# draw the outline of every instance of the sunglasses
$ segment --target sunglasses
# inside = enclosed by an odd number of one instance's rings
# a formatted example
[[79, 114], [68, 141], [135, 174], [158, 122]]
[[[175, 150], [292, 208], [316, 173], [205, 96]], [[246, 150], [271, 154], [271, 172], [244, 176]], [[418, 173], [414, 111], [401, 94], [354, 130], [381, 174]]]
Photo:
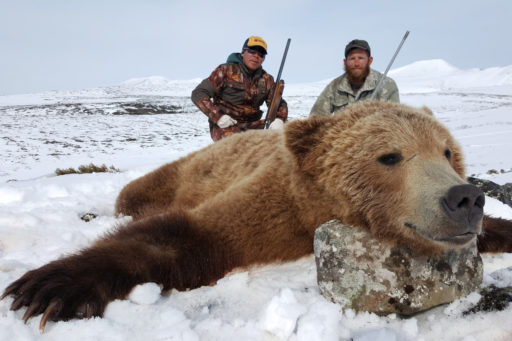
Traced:
[[250, 48], [246, 48], [245, 50], [251, 54], [258, 54], [259, 57], [263, 59], [265, 58], [265, 54], [261, 52]]

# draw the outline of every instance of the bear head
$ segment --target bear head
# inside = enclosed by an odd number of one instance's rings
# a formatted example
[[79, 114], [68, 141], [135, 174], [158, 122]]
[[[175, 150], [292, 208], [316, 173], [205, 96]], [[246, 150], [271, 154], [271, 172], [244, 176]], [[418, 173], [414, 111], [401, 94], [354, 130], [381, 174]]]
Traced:
[[466, 246], [476, 242], [476, 235], [481, 232], [485, 197], [480, 190], [466, 182], [461, 148], [447, 129], [435, 119], [431, 111], [425, 107], [418, 109], [399, 104], [376, 102], [368, 102], [353, 105], [328, 117], [314, 117], [308, 120], [289, 122], [285, 129], [285, 143], [296, 161], [296, 170], [318, 186], [333, 200], [334, 214], [343, 223], [368, 230], [374, 235], [387, 241], [402, 243], [418, 249], [425, 253], [439, 252], [446, 249]]

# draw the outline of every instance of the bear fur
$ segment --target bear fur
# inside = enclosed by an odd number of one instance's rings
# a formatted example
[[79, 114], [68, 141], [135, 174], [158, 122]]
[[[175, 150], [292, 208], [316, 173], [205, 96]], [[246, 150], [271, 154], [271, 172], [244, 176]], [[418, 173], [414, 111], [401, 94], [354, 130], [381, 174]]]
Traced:
[[41, 328], [49, 320], [101, 316], [109, 301], [126, 297], [135, 285], [146, 282], [157, 282], [166, 290], [173, 289], [184, 290], [214, 283], [231, 270], [251, 265], [293, 260], [313, 252], [313, 240], [316, 227], [332, 219], [364, 229], [388, 243], [405, 243], [427, 254], [467, 245], [479, 234], [480, 251], [512, 251], [512, 221], [486, 217], [482, 233], [484, 196], [480, 190], [466, 183], [461, 149], [447, 129], [438, 122], [427, 108], [418, 109], [398, 104], [374, 102], [352, 105], [336, 115], [288, 122], [283, 131], [251, 131], [231, 136], [158, 169], [128, 184], [119, 194], [116, 204], [116, 214], [133, 216], [133, 221], [119, 227], [88, 248], [29, 272], [6, 288], [2, 297], [13, 296], [12, 310], [28, 305], [24, 320], [42, 312]]

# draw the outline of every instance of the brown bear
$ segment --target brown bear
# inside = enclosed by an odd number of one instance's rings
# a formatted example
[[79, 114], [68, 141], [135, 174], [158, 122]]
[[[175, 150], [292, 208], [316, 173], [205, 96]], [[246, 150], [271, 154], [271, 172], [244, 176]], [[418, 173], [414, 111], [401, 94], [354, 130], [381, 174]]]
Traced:
[[286, 125], [284, 131], [252, 131], [232, 136], [166, 165], [130, 183], [121, 191], [116, 204], [116, 213], [133, 216], [133, 221], [117, 228], [84, 250], [28, 272], [5, 289], [2, 298], [13, 296], [12, 310], [27, 306], [23, 320], [42, 313], [41, 328], [50, 320], [101, 316], [109, 301], [126, 297], [135, 285], [146, 282], [157, 282], [165, 289], [187, 290], [214, 283], [231, 270], [255, 264], [293, 260], [313, 252], [314, 229], [331, 218], [361, 228], [390, 243], [406, 243], [428, 254], [466, 245], [477, 238], [480, 251], [512, 251], [512, 221], [483, 217], [484, 196], [480, 190], [466, 182], [461, 149], [445, 127], [440, 124], [427, 108], [417, 109], [403, 105], [376, 102], [356, 104], [333, 116], [292, 121]]

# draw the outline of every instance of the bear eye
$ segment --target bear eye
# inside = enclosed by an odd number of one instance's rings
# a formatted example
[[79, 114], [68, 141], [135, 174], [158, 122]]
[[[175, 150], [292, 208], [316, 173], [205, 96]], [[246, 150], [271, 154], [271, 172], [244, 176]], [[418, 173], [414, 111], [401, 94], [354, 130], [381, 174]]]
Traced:
[[450, 149], [447, 148], [444, 152], [444, 156], [449, 160], [451, 160], [451, 153]]
[[399, 153], [392, 153], [388, 154], [385, 154], [381, 156], [378, 158], [378, 162], [379, 162], [385, 165], [390, 166], [397, 164], [403, 159], [402, 155]]

